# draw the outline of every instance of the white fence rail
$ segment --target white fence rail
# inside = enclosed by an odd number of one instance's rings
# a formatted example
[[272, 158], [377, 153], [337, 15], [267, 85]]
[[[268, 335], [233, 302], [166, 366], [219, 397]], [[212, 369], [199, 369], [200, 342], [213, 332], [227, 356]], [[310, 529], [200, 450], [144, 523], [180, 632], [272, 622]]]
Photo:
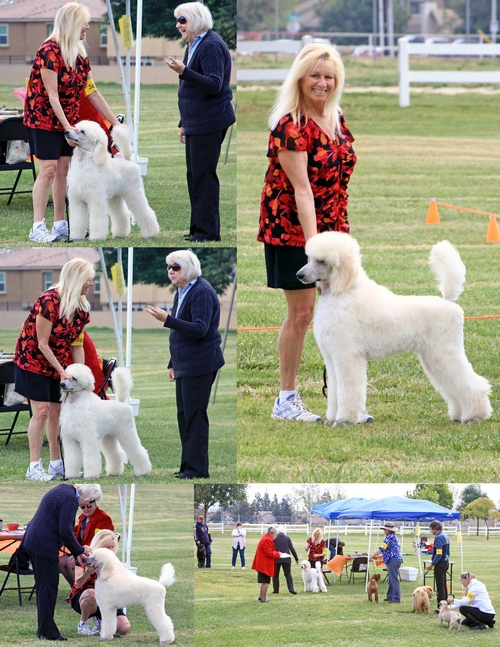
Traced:
[[398, 39], [399, 51], [399, 107], [408, 107], [410, 103], [410, 83], [456, 83], [460, 84], [467, 83], [492, 84], [500, 83], [500, 72], [437, 71], [410, 71], [410, 54], [442, 56], [500, 56], [500, 44], [430, 44], [409, 42], [408, 37]]
[[[250, 524], [244, 523], [243, 528], [248, 532], [256, 532], [260, 534], [265, 534], [270, 526], [283, 526], [286, 534], [297, 533], [302, 533], [309, 535], [312, 531], [310, 524], [276, 524], [272, 523]], [[338, 534], [344, 536], [359, 534], [368, 536], [370, 532], [370, 524], [357, 525], [343, 524], [338, 526]], [[213, 523], [209, 522], [209, 527], [210, 531], [227, 532], [231, 532], [236, 524], [229, 524]], [[336, 521], [332, 521], [331, 526], [325, 525], [321, 526], [324, 534], [337, 535], [337, 526]], [[398, 535], [414, 535], [414, 526], [399, 526]], [[445, 533], [453, 536], [457, 534], [458, 528], [456, 525], [442, 526]], [[419, 525], [420, 536], [426, 536], [430, 537], [432, 534], [427, 526]], [[382, 524], [377, 522], [372, 525], [372, 531], [377, 529]]]
[[[488, 533], [491, 537], [493, 535], [500, 536], [500, 527], [490, 527]], [[467, 535], [470, 536], [477, 536], [477, 526], [468, 526], [468, 530]], [[486, 527], [483, 526], [479, 528], [479, 536], [486, 536]]]

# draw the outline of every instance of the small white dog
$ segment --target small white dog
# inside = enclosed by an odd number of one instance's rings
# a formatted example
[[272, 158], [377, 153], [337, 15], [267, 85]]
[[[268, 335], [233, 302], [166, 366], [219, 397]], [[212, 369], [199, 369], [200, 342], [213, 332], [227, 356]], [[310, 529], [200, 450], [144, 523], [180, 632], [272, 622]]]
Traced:
[[76, 124], [77, 132], [73, 130], [64, 131], [66, 139], [76, 145], [71, 161], [67, 178], [68, 188], [70, 232], [71, 238], [75, 240], [84, 240], [88, 227], [90, 240], [105, 240], [108, 234], [108, 212], [111, 219], [113, 237], [124, 238], [130, 233], [130, 222], [132, 213], [140, 228], [142, 236], [148, 238], [156, 236], [159, 232], [159, 227], [155, 213], [150, 207], [144, 193], [139, 167], [130, 160], [132, 153], [129, 129], [125, 125], [115, 126], [112, 131], [114, 142], [123, 157], [112, 158], [107, 149], [108, 141], [106, 134], [98, 123], [91, 121], [82, 121]]
[[106, 460], [106, 475], [121, 475], [124, 469], [124, 449], [134, 469], [135, 476], [147, 475], [153, 469], [146, 450], [142, 445], [137, 433], [132, 407], [127, 402], [132, 384], [132, 379], [127, 368], [116, 368], [113, 373], [113, 382], [117, 400], [103, 400], [93, 393], [94, 385], [94, 377], [89, 367], [76, 363], [67, 367], [66, 372], [71, 376], [71, 380], [62, 380], [63, 399], [60, 417], [61, 437], [65, 453], [65, 478], [78, 478], [83, 463], [84, 478], [99, 478], [101, 474], [101, 449]]
[[440, 624], [447, 623], [450, 631], [455, 624], [457, 625], [457, 630], [460, 630], [461, 624], [461, 616], [459, 612], [455, 610], [450, 609], [447, 600], [442, 600], [439, 604], [439, 614]]
[[111, 640], [116, 630], [116, 609], [135, 605], [139, 605], [143, 607], [148, 618], [159, 634], [161, 644], [171, 644], [174, 640], [174, 627], [171, 619], [165, 612], [165, 602], [166, 588], [172, 585], [175, 581], [175, 573], [173, 565], [167, 562], [162, 568], [161, 575], [158, 582], [151, 579], [135, 575], [123, 565], [112, 550], [105, 548], [98, 548], [93, 551], [93, 556], [98, 569], [98, 575], [95, 585], [95, 592], [96, 600], [101, 612], [102, 620], [100, 636], [101, 640]]
[[314, 334], [326, 366], [328, 377], [328, 398], [327, 423], [335, 426], [356, 423], [365, 411], [368, 361], [389, 357], [400, 353], [409, 352], [417, 355], [430, 382], [447, 403], [450, 419], [464, 424], [479, 423], [490, 417], [492, 412], [489, 396], [491, 389], [489, 382], [475, 373], [464, 352], [463, 335], [463, 310], [453, 302], [458, 298], [465, 280], [465, 268], [456, 249], [447, 241], [440, 242], [432, 248], [430, 259], [431, 266], [439, 281], [443, 299], [436, 296], [400, 296], [369, 279], [362, 267], [358, 242], [348, 234], [337, 232], [326, 232], [314, 236], [306, 243], [306, 253], [311, 261], [297, 272], [297, 278], [305, 283], [319, 282], [321, 292], [314, 318]]
[[302, 577], [304, 585], [304, 592], [312, 591], [313, 593], [317, 593], [320, 591], [326, 593], [327, 591], [321, 570], [321, 564], [318, 560], [315, 564], [315, 569], [312, 568], [310, 562], [307, 560], [303, 560], [300, 565], [302, 572]]

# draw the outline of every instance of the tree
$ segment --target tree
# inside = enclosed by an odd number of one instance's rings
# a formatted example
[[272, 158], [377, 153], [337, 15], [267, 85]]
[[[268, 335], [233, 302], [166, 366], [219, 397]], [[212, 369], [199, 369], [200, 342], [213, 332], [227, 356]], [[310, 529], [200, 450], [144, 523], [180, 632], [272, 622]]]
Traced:
[[[142, 31], [144, 36], [159, 37], [164, 37], [171, 40], [179, 39], [179, 33], [175, 26], [176, 22], [173, 14], [174, 10], [180, 3], [176, 0], [149, 0], [143, 4]], [[210, 9], [214, 24], [214, 30], [222, 37], [229, 49], [236, 49], [236, 3], [232, 0], [210, 0]], [[110, 0], [116, 25], [118, 30], [118, 20], [125, 12], [125, 0]], [[133, 29], [135, 31], [136, 19], [136, 3], [131, 3], [131, 17]]]
[[449, 509], [453, 509], [453, 494], [447, 484], [417, 484], [413, 492], [408, 492], [406, 496], [413, 499], [426, 500], [430, 501]]
[[[490, 34], [491, 9], [492, 5], [491, 0], [475, 0], [470, 3], [470, 30], [471, 34], [475, 34], [480, 30], [486, 34]], [[446, 4], [458, 14], [463, 20], [462, 25], [462, 30], [465, 23], [465, 0], [448, 0]]]
[[232, 504], [240, 499], [246, 499], [246, 485], [234, 484], [227, 485], [223, 484], [212, 485], [206, 484], [196, 484], [194, 487], [194, 504], [195, 510], [202, 508], [205, 519], [207, 519], [208, 510], [213, 506], [217, 504], [227, 510]]
[[480, 484], [469, 484], [462, 490], [459, 503], [456, 510], [462, 511], [467, 505], [475, 500], [475, 499], [483, 497], [487, 497], [487, 493], [482, 492]]
[[489, 539], [489, 528], [488, 521], [494, 511], [496, 513], [494, 502], [487, 497], [479, 497], [470, 503], [462, 510], [463, 519], [472, 518], [477, 520], [477, 524], [476, 535], [479, 536], [479, 521], [484, 519], [486, 527], [486, 539]]
[[[236, 267], [236, 248], [217, 248], [211, 249], [197, 248], [195, 253], [199, 258], [202, 270], [202, 275], [212, 286], [218, 295], [222, 295], [234, 279]], [[170, 284], [165, 261], [166, 255], [172, 252], [177, 248], [146, 248], [139, 247], [134, 249], [134, 283], [152, 283], [159, 286], [165, 286]], [[111, 276], [111, 266], [116, 262], [117, 254], [115, 249], [106, 248], [104, 252], [109, 276]], [[127, 277], [128, 265], [128, 253], [123, 255], [123, 270]]]
[[269, 0], [237, 0], [237, 27], [239, 31], [260, 30], [265, 22], [265, 17], [269, 12], [270, 5]]
[[[322, 24], [322, 31], [347, 32], [373, 32], [373, 0], [320, 0], [315, 10], [317, 15], [321, 18]], [[393, 7], [394, 30], [397, 32], [403, 32], [409, 17], [405, 7], [394, 1]]]

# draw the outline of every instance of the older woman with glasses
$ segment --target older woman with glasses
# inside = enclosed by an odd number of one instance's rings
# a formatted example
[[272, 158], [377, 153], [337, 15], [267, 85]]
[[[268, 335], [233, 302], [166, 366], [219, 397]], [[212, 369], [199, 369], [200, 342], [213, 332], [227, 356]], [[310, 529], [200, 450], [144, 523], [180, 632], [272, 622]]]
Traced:
[[221, 37], [212, 30], [213, 22], [210, 10], [201, 2], [187, 2], [176, 7], [174, 14], [181, 38], [189, 43], [182, 62], [171, 57], [164, 60], [168, 67], [179, 74], [179, 86], [178, 101], [180, 117], [178, 138], [185, 145], [188, 189], [191, 206], [191, 219], [189, 233], [186, 238], [193, 242], [220, 241], [219, 188], [217, 168], [221, 147], [228, 129], [236, 120], [232, 104], [232, 91], [230, 86], [231, 66], [231, 57], [228, 49]]
[[[73, 529], [75, 537], [82, 546], [89, 546], [96, 533], [104, 529], [114, 531], [114, 526], [111, 517], [103, 510], [98, 507], [98, 503], [102, 498], [102, 494], [101, 487], [97, 484], [85, 484], [80, 486], [80, 494], [79, 507], [82, 512], [78, 518], [78, 522]], [[75, 562], [72, 555], [60, 557], [59, 564], [59, 570], [72, 587], [75, 579]]]
[[168, 365], [168, 379], [176, 384], [177, 417], [182, 449], [180, 469], [173, 475], [180, 479], [209, 478], [208, 446], [209, 442], [209, 421], [207, 412], [212, 385], [219, 370], [224, 364], [219, 328], [220, 316], [220, 303], [215, 291], [208, 282], [201, 277], [201, 267], [198, 257], [188, 249], [171, 252], [166, 258], [169, 279], [177, 289], [171, 315], [159, 308], [149, 305], [146, 310], [170, 330], [169, 343], [171, 356]]
[[475, 630], [483, 630], [487, 628], [494, 628], [495, 622], [495, 611], [485, 585], [477, 579], [473, 573], [466, 571], [460, 575], [461, 583], [464, 589], [464, 595], [462, 599], [449, 599], [451, 609], [458, 609], [464, 617], [461, 624]]

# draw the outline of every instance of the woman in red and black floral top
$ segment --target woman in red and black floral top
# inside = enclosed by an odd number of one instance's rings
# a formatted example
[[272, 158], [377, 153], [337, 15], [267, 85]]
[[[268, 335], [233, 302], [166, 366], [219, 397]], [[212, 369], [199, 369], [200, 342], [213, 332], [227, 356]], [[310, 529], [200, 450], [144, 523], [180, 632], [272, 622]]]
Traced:
[[304, 550], [308, 551], [308, 560], [314, 569], [316, 561], [325, 562], [327, 545], [326, 540], [323, 539], [323, 533], [319, 527], [313, 531], [312, 536], [307, 539], [307, 544]]
[[[52, 242], [68, 234], [68, 227], [64, 220], [67, 171], [73, 150], [64, 137], [64, 130], [76, 130], [75, 125], [79, 120], [80, 94], [84, 89], [92, 104], [113, 126], [119, 123], [103, 97], [96, 89], [92, 79], [85, 43], [85, 35], [89, 28], [90, 14], [86, 6], [70, 1], [61, 7], [55, 16], [53, 32], [36, 53], [27, 88], [27, 95], [24, 108], [24, 123], [28, 130], [28, 137], [31, 150], [39, 159], [40, 171], [33, 188], [34, 223], [29, 239], [38, 242]], [[54, 205], [54, 226], [51, 233], [46, 227], [44, 217], [52, 184], [52, 194]]]
[[[60, 396], [60, 380], [71, 378], [65, 371], [71, 355], [75, 362], [84, 363], [83, 342], [82, 337], [84, 329], [90, 319], [89, 313], [90, 307], [86, 297], [92, 285], [95, 272], [92, 264], [81, 258], [74, 258], [63, 266], [58, 283], [40, 296], [33, 306], [24, 324], [16, 345], [15, 356], [15, 390], [30, 399], [33, 413], [28, 426], [28, 436], [30, 448], [30, 464], [26, 477], [31, 480], [49, 481], [64, 474], [57, 438], [59, 434]], [[50, 465], [48, 475], [44, 470], [40, 459], [45, 425], [50, 448]]]
[[307, 261], [304, 249], [306, 241], [316, 233], [333, 230], [349, 233], [347, 209], [348, 196], [347, 185], [357, 159], [352, 146], [353, 138], [339, 109], [339, 104], [344, 82], [344, 67], [338, 51], [330, 45], [312, 44], [303, 48], [296, 58], [279, 94], [269, 120], [271, 130], [268, 151], [269, 164], [261, 199], [258, 240], [264, 243], [268, 283], [268, 287], [284, 289], [288, 311], [279, 336], [278, 348], [280, 363], [280, 393], [274, 405], [272, 418], [318, 422], [322, 419], [306, 409], [295, 386], [305, 335], [312, 318], [315, 299], [315, 284], [303, 285], [296, 277], [296, 273]]

